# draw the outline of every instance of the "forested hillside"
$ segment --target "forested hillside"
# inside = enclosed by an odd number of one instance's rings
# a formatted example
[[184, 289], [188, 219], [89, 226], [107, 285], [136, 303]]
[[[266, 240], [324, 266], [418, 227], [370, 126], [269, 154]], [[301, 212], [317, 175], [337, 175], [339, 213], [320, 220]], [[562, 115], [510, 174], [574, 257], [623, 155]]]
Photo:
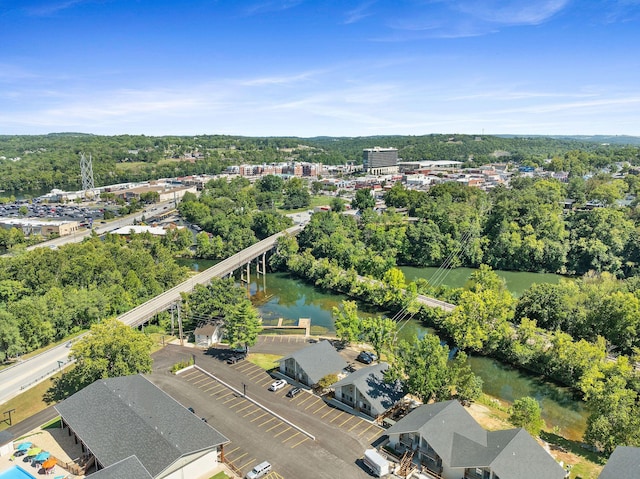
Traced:
[[529, 138], [510, 138], [491, 136], [447, 135], [359, 137], [355, 138], [257, 138], [215, 135], [184, 137], [171, 136], [155, 137], [138, 135], [102, 136], [72, 133], [33, 136], [0, 136], [0, 188], [8, 192], [59, 189], [79, 189], [81, 184], [79, 161], [79, 152], [92, 155], [96, 186], [128, 181], [136, 181], [201, 173], [216, 174], [230, 164], [272, 162], [293, 160], [320, 162], [326, 164], [342, 164], [348, 161], [360, 163], [362, 159], [362, 149], [375, 146], [396, 147], [402, 160], [454, 160], [464, 162], [464, 166], [474, 166], [493, 161], [509, 161], [529, 165], [542, 165], [547, 158], [556, 158], [552, 168], [572, 166], [579, 160], [584, 171], [625, 160], [637, 165], [639, 148], [622, 144], [603, 145], [597, 142], [584, 140], [539, 137]]

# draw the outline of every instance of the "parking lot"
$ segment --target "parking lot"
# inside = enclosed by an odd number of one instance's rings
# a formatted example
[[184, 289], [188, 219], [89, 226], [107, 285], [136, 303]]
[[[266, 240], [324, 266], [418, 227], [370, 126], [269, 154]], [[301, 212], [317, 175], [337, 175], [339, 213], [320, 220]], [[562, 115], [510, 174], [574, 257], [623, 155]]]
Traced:
[[[214, 357], [192, 349], [169, 346], [154, 354], [154, 371], [150, 379], [186, 407], [194, 407], [197, 414], [231, 440], [224, 448], [226, 460], [243, 475], [260, 462], [267, 460], [274, 466], [271, 477], [289, 479], [302, 477], [329, 478], [341, 477], [364, 478], [371, 477], [355, 462], [363, 455], [364, 451], [381, 433], [381, 429], [369, 422], [326, 405], [320, 398], [305, 391], [292, 399], [286, 397], [289, 386], [274, 392], [268, 391], [268, 387], [274, 380], [267, 372], [246, 360], [230, 365], [225, 364], [224, 357]], [[197, 365], [215, 376], [217, 380], [198, 370], [191, 370], [177, 376], [169, 374], [167, 365], [195, 354]], [[243, 396], [245, 390], [247, 396], [266, 408], [259, 407]], [[294, 426], [312, 434], [316, 440], [310, 438]], [[228, 388], [222, 382], [232, 386], [235, 390]], [[279, 416], [291, 423], [280, 420]]]

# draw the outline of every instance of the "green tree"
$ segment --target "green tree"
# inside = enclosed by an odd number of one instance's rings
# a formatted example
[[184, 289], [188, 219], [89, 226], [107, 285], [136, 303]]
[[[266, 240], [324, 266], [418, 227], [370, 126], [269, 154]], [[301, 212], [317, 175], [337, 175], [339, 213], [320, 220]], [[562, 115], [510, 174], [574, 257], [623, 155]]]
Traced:
[[76, 360], [75, 367], [70, 371], [65, 373], [59, 378], [54, 380], [52, 387], [47, 391], [46, 397], [47, 401], [57, 401], [63, 399], [99, 379], [151, 372], [152, 362], [151, 356], [152, 340], [142, 332], [128, 326], [113, 318], [92, 326], [88, 334], [80, 339], [71, 348], [70, 357]]
[[238, 347], [243, 346], [247, 352], [249, 347], [255, 345], [258, 335], [261, 330], [261, 319], [249, 300], [245, 298], [244, 300], [225, 315], [224, 324], [225, 336], [229, 343], [233, 347]]
[[345, 205], [343, 201], [339, 198], [335, 197], [334, 199], [333, 197], [330, 203], [331, 210], [338, 213], [345, 211]]
[[341, 340], [348, 344], [360, 340], [363, 333], [363, 323], [358, 316], [357, 302], [344, 300], [339, 307], [332, 307], [332, 313], [336, 334]]
[[352, 207], [361, 211], [374, 208], [375, 204], [375, 199], [372, 194], [372, 190], [368, 188], [363, 188], [356, 191], [355, 197], [352, 201]]
[[391, 319], [378, 316], [364, 319], [362, 328], [364, 340], [372, 346], [379, 360], [380, 360], [382, 353], [391, 349], [395, 342], [397, 331], [397, 323]]
[[541, 410], [537, 401], [531, 397], [524, 397], [519, 399], [515, 400], [509, 411], [509, 420], [515, 427], [521, 427], [528, 431], [534, 437], [538, 436], [544, 426], [544, 422], [541, 416]]
[[294, 177], [287, 181], [284, 186], [284, 200], [283, 209], [296, 209], [308, 207], [311, 202], [311, 197], [308, 189], [300, 178]]

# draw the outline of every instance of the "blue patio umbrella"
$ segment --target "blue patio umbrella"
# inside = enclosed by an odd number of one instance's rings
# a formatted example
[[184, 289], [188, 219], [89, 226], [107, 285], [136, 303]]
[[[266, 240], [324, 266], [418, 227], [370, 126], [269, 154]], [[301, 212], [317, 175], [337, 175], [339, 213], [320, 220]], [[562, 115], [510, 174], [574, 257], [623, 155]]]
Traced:
[[37, 454], [33, 460], [35, 462], [42, 462], [49, 458], [50, 457], [50, 453], [46, 451], [43, 451], [38, 454]]
[[25, 451], [29, 449], [32, 445], [32, 443], [30, 442], [24, 442], [20, 444], [19, 444], [16, 450], [19, 451]]

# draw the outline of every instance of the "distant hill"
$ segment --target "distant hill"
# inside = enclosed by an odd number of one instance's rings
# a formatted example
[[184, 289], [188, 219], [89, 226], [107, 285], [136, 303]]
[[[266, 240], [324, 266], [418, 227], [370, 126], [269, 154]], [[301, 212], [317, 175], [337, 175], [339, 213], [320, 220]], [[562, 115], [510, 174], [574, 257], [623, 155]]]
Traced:
[[494, 135], [504, 138], [523, 138], [527, 137], [534, 138], [548, 138], [560, 140], [572, 140], [584, 142], [590, 142], [599, 144], [622, 145], [640, 145], [640, 136], [618, 135], [510, 135], [506, 134], [504, 135]]

